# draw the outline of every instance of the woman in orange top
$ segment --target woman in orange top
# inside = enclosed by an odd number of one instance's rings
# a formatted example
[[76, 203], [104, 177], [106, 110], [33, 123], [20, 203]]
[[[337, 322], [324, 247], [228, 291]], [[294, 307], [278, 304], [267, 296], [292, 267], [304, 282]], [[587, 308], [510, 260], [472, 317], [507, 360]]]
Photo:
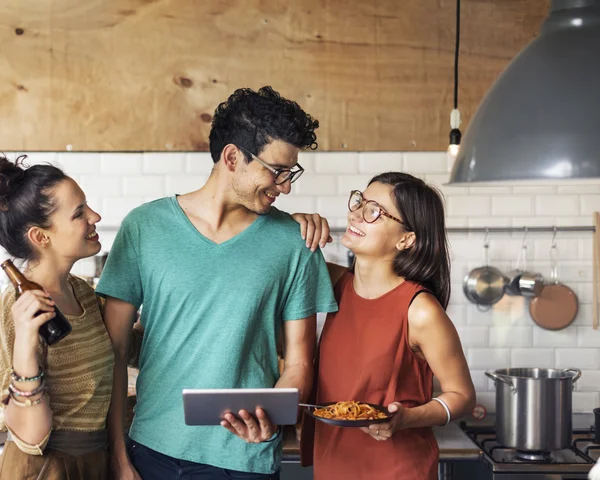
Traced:
[[[364, 192], [352, 191], [349, 201], [348, 227], [341, 242], [355, 254], [355, 262], [351, 270], [335, 265], [329, 265], [340, 311], [328, 315], [320, 341], [315, 394], [317, 404], [351, 400], [385, 405], [394, 415], [391, 421], [362, 428], [342, 428], [305, 418], [303, 433], [303, 465], [311, 464], [306, 452], [314, 454], [314, 480], [437, 480], [438, 448], [431, 426], [444, 424], [473, 410], [475, 392], [457, 332], [445, 311], [450, 295], [450, 271], [442, 200], [439, 193], [419, 179], [404, 173], [384, 173], [373, 178]], [[433, 374], [439, 379], [442, 393], [439, 397], [433, 398]], [[310, 429], [315, 426], [314, 444]]]

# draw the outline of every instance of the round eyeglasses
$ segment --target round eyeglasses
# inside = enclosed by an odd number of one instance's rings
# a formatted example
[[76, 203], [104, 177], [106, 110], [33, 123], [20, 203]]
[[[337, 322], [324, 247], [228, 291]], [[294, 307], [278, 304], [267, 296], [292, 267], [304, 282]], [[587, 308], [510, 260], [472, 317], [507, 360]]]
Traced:
[[382, 215], [391, 219], [403, 225], [406, 225], [403, 221], [389, 214], [376, 202], [372, 200], [365, 200], [362, 193], [363, 192], [356, 190], [351, 191], [348, 203], [348, 207], [351, 212], [357, 211], [361, 206], [363, 207], [362, 214], [364, 221], [368, 223], [373, 223]]

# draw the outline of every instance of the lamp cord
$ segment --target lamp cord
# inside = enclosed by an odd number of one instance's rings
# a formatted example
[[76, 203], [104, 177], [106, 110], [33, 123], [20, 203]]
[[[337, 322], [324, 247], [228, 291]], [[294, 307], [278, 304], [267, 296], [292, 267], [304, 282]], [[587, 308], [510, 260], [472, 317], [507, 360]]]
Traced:
[[456, 38], [455, 45], [454, 68], [454, 109], [457, 109], [458, 105], [458, 63], [459, 55], [460, 33], [460, 0], [457, 0], [456, 7]]

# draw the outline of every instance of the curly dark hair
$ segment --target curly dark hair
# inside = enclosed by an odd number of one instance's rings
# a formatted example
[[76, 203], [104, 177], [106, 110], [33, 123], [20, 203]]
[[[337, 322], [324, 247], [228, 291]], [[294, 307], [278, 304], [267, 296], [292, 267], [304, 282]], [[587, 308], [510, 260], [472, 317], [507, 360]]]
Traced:
[[51, 190], [59, 183], [69, 177], [60, 169], [51, 165], [35, 165], [29, 168], [24, 163], [27, 157], [23, 155], [18, 157], [14, 163], [8, 160], [4, 155], [0, 154], [0, 245], [13, 257], [23, 260], [32, 260], [36, 258], [36, 253], [27, 239], [27, 231], [33, 226], [47, 228], [51, 227], [50, 218], [57, 208], [51, 195]]
[[[225, 145], [234, 144], [244, 148], [255, 155], [259, 155], [263, 148], [274, 140], [280, 140], [295, 146], [300, 149], [316, 149], [318, 145], [316, 141], [316, 135], [314, 130], [318, 128], [319, 122], [306, 113], [296, 102], [286, 99], [269, 86], [264, 86], [256, 92], [248, 88], [237, 89], [228, 99], [217, 107], [214, 114], [209, 140], [211, 156], [214, 163], [218, 162]], [[247, 162], [252, 161], [250, 157], [244, 152]]]
[[415, 233], [415, 243], [411, 248], [398, 252], [393, 264], [393, 269], [397, 275], [418, 283], [429, 289], [445, 310], [449, 301], [451, 288], [450, 281], [450, 259], [446, 232], [443, 197], [439, 191], [422, 180], [406, 173], [394, 172], [387, 172], [374, 176], [368, 184], [377, 182], [389, 185], [393, 188], [392, 198], [404, 222], [404, 230]]

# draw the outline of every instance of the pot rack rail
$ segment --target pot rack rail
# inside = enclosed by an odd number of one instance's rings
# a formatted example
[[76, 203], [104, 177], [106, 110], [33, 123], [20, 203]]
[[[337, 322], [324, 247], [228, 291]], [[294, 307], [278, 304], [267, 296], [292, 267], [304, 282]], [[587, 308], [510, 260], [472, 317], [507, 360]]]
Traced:
[[[526, 226], [520, 227], [447, 227], [447, 233], [479, 233], [483, 234], [487, 233], [491, 234], [496, 233], [550, 233], [573, 232], [588, 232], [593, 233], [597, 230], [595, 226], [534, 226], [530, 227]], [[97, 228], [100, 231], [117, 231], [120, 226], [106, 226], [98, 225]], [[346, 231], [346, 227], [333, 227], [329, 230], [334, 234], [341, 234]]]
[[[593, 233], [597, 230], [595, 226], [534, 226], [530, 227], [526, 226], [520, 227], [447, 227], [447, 233], [480, 233], [484, 234], [503, 233], [555, 233], [553, 234], [564, 232], [588, 232]], [[340, 227], [333, 227], [330, 232], [338, 234], [346, 232], [346, 228]]]

